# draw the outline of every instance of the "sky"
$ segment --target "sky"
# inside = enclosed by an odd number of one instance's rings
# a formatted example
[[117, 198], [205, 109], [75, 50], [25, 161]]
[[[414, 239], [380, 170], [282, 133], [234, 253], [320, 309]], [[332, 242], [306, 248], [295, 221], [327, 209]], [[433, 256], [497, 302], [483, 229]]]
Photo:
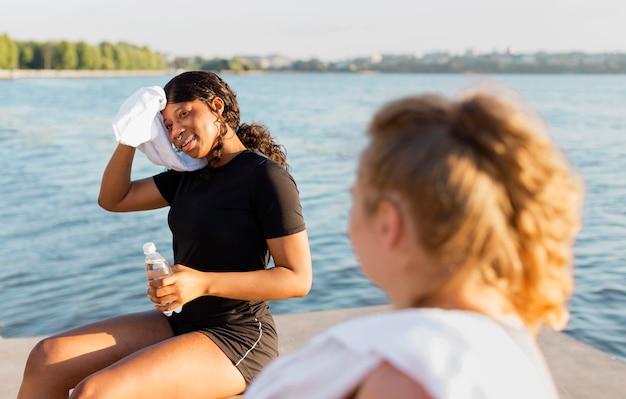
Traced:
[[471, 50], [481, 53], [504, 52], [507, 48], [519, 53], [579, 51], [590, 52], [626, 52], [626, 1], [622, 0], [397, 0], [320, 0], [303, 2], [298, 0], [224, 0], [220, 1], [184, 0], [15, 0], [6, 2], [0, 9], [0, 34], [7, 34], [16, 41], [85, 41], [90, 44], [126, 42], [168, 55], [230, 58], [239, 55], [277, 55], [304, 60], [314, 58], [331, 61], [378, 54], [421, 54], [440, 51], [462, 53]]

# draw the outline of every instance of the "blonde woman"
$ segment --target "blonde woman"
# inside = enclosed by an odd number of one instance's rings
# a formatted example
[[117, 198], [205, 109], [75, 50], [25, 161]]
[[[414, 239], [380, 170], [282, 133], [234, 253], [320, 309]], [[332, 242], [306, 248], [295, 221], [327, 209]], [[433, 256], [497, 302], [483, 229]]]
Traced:
[[543, 324], [558, 330], [568, 321], [567, 301], [573, 289], [572, 248], [581, 221], [582, 184], [561, 152], [554, 146], [535, 113], [503, 95], [478, 92], [454, 101], [434, 94], [396, 100], [384, 106], [374, 117], [368, 129], [369, 143], [360, 158], [348, 231], [363, 272], [390, 296], [394, 310], [341, 323], [314, 338], [299, 351], [278, 358], [263, 370], [247, 391], [246, 398], [498, 398], [557, 398], [556, 388], [534, 337]]

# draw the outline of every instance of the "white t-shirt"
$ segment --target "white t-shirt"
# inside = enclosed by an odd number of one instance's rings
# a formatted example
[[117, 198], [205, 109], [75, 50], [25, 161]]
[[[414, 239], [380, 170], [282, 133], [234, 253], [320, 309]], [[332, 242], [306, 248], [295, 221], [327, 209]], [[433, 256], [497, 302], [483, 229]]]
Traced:
[[474, 312], [434, 309], [405, 309], [360, 317], [337, 324], [313, 338], [299, 350], [281, 356], [267, 366], [251, 384], [245, 394], [246, 399], [309, 398], [322, 399], [341, 398], [353, 391], [372, 370], [385, 361], [415, 380], [435, 399], [468, 399], [472, 398], [499, 399], [553, 399], [558, 397], [551, 375], [532, 336], [519, 322], [501, 324], [492, 319]]

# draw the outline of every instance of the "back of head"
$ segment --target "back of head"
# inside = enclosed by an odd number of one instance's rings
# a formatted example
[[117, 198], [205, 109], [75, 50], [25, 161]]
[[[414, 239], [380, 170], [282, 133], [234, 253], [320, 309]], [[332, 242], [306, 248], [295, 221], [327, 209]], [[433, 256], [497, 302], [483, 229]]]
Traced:
[[420, 244], [448, 268], [458, 272], [475, 268], [487, 283], [499, 288], [510, 301], [526, 324], [534, 330], [543, 322], [555, 328], [562, 327], [569, 317], [565, 304], [572, 292], [573, 278], [571, 267], [574, 239], [580, 227], [582, 198], [582, 184], [563, 155], [552, 143], [538, 117], [519, 102], [498, 95], [478, 92], [453, 101], [437, 95], [425, 95], [397, 100], [386, 105], [375, 115], [368, 130], [371, 141], [363, 153], [360, 166], [367, 191], [367, 201], [372, 211], [380, 198], [391, 197], [400, 202], [407, 217], [413, 221]]

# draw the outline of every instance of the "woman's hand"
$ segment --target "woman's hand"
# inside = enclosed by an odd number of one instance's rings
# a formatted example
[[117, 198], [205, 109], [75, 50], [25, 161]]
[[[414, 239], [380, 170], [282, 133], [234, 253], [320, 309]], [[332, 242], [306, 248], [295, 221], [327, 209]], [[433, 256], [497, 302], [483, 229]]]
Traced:
[[173, 274], [162, 279], [148, 282], [148, 295], [151, 301], [156, 304], [155, 309], [162, 311], [173, 310], [197, 298], [206, 294], [206, 273], [179, 264], [172, 266]]

